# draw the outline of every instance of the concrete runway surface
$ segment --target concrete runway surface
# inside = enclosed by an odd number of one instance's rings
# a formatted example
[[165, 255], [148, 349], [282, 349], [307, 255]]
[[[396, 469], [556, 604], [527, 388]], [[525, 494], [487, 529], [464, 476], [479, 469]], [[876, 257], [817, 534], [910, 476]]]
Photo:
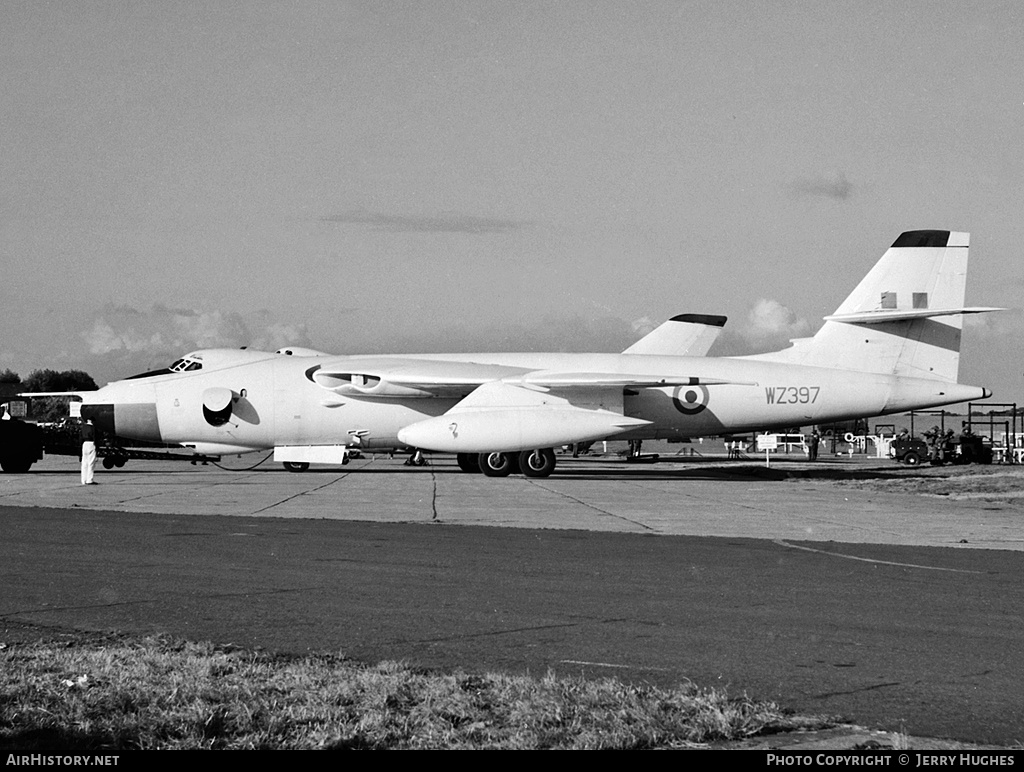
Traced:
[[49, 457], [25, 475], [0, 475], [0, 640], [16, 640], [48, 630], [107, 630], [171, 635], [286, 651], [337, 650], [362, 660], [403, 659], [429, 667], [606, 676], [671, 685], [683, 680], [766, 698], [798, 711], [837, 714], [854, 723], [919, 735], [1003, 745], [1024, 742], [1024, 706], [1018, 686], [1024, 673], [1024, 509], [1021, 498], [954, 500], [910, 494], [879, 493], [843, 485], [844, 479], [893, 475], [890, 462], [742, 463], [677, 462], [631, 465], [614, 460], [564, 460], [550, 479], [492, 479], [461, 473], [448, 456], [416, 469], [378, 455], [337, 468], [292, 475], [269, 462], [245, 472], [260, 455], [230, 460], [235, 471], [170, 462], [130, 462], [123, 470], [97, 470], [98, 486], [79, 486], [75, 459]]

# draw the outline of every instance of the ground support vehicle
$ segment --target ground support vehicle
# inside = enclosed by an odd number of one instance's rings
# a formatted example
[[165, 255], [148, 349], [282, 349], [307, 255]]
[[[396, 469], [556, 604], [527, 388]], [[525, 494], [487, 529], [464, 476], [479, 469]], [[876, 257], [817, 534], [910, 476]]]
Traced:
[[29, 471], [32, 464], [43, 458], [43, 432], [34, 424], [12, 418], [8, 420], [0, 420], [0, 467], [6, 473], [23, 473]]
[[930, 457], [930, 450], [927, 444], [922, 440], [909, 438], [897, 438], [890, 443], [890, 457], [896, 461], [911, 466], [917, 466]]
[[992, 449], [981, 437], [970, 435], [953, 440], [941, 442], [937, 452], [933, 452], [933, 447], [922, 440], [914, 438], [897, 438], [890, 443], [890, 457], [897, 462], [916, 467], [926, 460], [935, 466], [949, 463], [960, 465], [975, 463], [984, 464], [991, 464], [993, 459]]
[[[7, 420], [0, 420], [0, 468], [7, 473], [27, 473], [36, 461], [41, 460], [46, 455], [81, 456], [80, 426], [74, 421], [66, 421], [55, 424], [38, 424], [11, 418]], [[187, 452], [172, 452], [183, 449], [170, 446], [141, 443], [135, 443], [127, 447], [102, 437], [97, 448], [97, 454], [105, 469], [122, 468], [128, 460], [186, 460], [195, 463], [219, 462], [220, 457]]]

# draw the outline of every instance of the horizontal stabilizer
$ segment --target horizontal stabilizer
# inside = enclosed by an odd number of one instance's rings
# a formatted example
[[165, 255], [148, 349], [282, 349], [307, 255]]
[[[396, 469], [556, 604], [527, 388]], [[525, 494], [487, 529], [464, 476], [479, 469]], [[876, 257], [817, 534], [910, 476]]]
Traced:
[[622, 352], [626, 354], [637, 355], [688, 356], [697, 357], [705, 356], [725, 325], [728, 317], [696, 314], [682, 314], [667, 321]]
[[25, 398], [44, 397], [73, 397], [82, 398], [87, 394], [94, 393], [89, 391], [54, 391], [52, 392], [34, 392], [18, 393], [17, 396]]
[[824, 321], [830, 321], [854, 324], [879, 324], [888, 322], [921, 319], [953, 315], [985, 313], [1006, 310], [998, 307], [963, 307], [965, 308], [945, 309], [886, 310], [876, 310], [845, 314], [836, 314], [824, 317]]

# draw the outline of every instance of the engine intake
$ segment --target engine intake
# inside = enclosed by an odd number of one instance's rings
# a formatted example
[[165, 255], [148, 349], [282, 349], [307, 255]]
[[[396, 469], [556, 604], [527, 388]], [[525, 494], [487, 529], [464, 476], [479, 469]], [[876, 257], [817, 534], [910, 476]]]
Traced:
[[435, 396], [431, 393], [417, 388], [391, 383], [375, 375], [360, 373], [327, 372], [322, 370], [312, 374], [312, 378], [318, 385], [340, 395], [382, 397], [426, 397]]
[[203, 412], [205, 420], [212, 426], [222, 426], [228, 422], [232, 414], [233, 405], [237, 397], [233, 391], [225, 387], [210, 387], [203, 392]]

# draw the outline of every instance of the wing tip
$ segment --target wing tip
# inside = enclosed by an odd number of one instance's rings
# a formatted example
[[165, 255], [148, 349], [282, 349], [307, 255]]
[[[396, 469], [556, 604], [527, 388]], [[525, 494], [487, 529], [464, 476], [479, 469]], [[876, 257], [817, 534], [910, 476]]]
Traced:
[[689, 314], [681, 314], [671, 318], [669, 321], [697, 324], [716, 327], [724, 327], [727, 321], [727, 317], [719, 315]]
[[917, 230], [903, 232], [892, 244], [891, 248], [916, 248], [920, 247], [929, 248], [964, 247], [969, 246], [969, 233], [945, 230]]

